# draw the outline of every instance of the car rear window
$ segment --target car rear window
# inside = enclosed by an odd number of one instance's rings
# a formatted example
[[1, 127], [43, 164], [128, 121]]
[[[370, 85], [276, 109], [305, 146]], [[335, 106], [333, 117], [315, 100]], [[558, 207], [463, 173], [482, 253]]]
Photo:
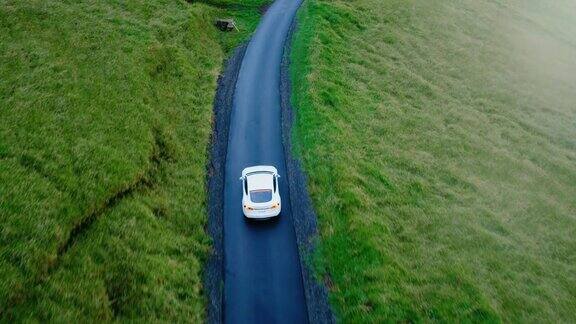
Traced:
[[272, 200], [272, 191], [270, 190], [252, 190], [254, 191], [250, 191], [250, 200], [255, 203], [263, 203], [268, 202]]

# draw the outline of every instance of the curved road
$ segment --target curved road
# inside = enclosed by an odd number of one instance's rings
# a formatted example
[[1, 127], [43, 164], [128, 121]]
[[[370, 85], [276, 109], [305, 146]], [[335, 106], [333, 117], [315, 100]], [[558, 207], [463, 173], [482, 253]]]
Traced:
[[275, 166], [283, 177], [286, 171], [281, 130], [280, 69], [284, 46], [292, 21], [302, 0], [276, 0], [263, 17], [246, 50], [237, 80], [232, 109], [226, 166], [224, 201], [224, 321], [230, 323], [307, 323], [308, 318], [298, 251], [289, 202], [289, 190], [284, 177], [280, 179], [280, 191], [283, 202], [282, 213], [278, 219], [270, 222], [249, 222], [244, 219], [241, 207], [242, 195], [240, 177], [242, 169], [249, 166], [262, 164]]

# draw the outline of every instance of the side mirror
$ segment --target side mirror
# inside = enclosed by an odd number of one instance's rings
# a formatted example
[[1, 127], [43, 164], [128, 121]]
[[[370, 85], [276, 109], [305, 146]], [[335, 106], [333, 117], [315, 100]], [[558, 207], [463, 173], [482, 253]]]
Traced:
[[276, 177], [278, 178], [282, 177], [278, 174], [276, 174]]
[[242, 177], [239, 177], [240, 182], [241, 181], [244, 180], [244, 177], [240, 176]]

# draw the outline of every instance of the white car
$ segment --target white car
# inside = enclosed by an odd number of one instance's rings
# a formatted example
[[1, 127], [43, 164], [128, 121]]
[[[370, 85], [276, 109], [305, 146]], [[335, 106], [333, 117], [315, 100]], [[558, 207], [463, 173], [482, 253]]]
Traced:
[[246, 218], [255, 219], [266, 219], [278, 216], [281, 210], [281, 200], [279, 192], [279, 186], [278, 181], [279, 175], [276, 168], [272, 166], [254, 166], [243, 169], [240, 179], [242, 182], [243, 197], [242, 202], [243, 208], [243, 212]]

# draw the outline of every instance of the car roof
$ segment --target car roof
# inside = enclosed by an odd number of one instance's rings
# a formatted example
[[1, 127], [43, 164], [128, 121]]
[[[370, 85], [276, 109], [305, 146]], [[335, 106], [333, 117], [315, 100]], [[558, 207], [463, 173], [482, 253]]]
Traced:
[[242, 172], [242, 177], [244, 177], [251, 173], [262, 172], [270, 172], [274, 174], [277, 174], [277, 170], [275, 167], [271, 166], [261, 165], [257, 165], [259, 166], [254, 166], [245, 168]]
[[273, 190], [273, 174], [269, 172], [265, 171], [261, 171], [254, 173], [249, 173], [247, 177], [248, 191], [257, 190]]

